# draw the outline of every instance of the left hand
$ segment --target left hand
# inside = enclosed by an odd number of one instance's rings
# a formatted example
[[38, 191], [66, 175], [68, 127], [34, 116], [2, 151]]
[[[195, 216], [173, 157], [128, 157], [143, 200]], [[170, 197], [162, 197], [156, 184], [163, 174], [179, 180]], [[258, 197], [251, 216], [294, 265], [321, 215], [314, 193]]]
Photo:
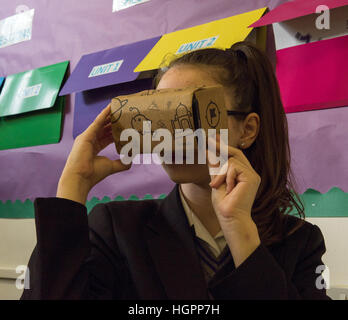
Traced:
[[[228, 160], [220, 170], [222, 173], [211, 177], [212, 197], [212, 203], [221, 227], [232, 253], [236, 267], [240, 265], [260, 244], [260, 240], [257, 228], [251, 217], [251, 211], [261, 180], [260, 176], [255, 171], [246, 157], [241, 150], [231, 146], [227, 146], [228, 150]], [[220, 143], [216, 140], [216, 151], [220, 152]], [[227, 165], [227, 170], [223, 167]]]

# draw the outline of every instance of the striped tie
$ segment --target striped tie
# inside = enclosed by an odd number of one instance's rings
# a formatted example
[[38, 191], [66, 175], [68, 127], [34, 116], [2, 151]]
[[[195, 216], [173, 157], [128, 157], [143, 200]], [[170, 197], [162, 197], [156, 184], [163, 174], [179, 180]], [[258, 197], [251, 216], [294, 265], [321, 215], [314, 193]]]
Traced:
[[226, 265], [232, 259], [228, 245], [227, 244], [218, 257], [214, 255], [208, 243], [201, 239], [197, 237], [194, 230], [193, 224], [191, 227], [195, 242], [196, 247], [200, 258], [201, 264], [203, 269], [206, 282], [208, 284], [217, 271]]
[[228, 246], [226, 246], [220, 254], [220, 255], [216, 257], [206, 242], [196, 237], [196, 245], [198, 253], [200, 257], [201, 262], [205, 276], [207, 284], [215, 274], [215, 273], [229, 262], [231, 257]]

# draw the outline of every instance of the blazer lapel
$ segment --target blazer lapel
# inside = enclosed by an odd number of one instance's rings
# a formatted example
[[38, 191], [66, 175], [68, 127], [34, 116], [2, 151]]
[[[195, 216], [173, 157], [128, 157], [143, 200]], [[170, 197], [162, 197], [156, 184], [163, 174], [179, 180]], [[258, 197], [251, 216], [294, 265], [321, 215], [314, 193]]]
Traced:
[[178, 184], [172, 191], [161, 203], [158, 211], [150, 221], [145, 229], [145, 235], [149, 251], [154, 263], [167, 295], [169, 299], [208, 299], [207, 288], [197, 252], [196, 251], [192, 231], [187, 221], [186, 215], [181, 203], [179, 193]]

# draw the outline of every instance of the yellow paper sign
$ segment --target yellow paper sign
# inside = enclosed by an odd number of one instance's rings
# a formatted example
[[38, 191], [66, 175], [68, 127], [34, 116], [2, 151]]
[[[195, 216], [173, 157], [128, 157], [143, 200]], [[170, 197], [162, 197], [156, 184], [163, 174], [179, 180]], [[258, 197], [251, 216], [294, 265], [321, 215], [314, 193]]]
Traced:
[[163, 35], [162, 37], [148, 54], [134, 70], [134, 72], [139, 72], [157, 69], [168, 64], [169, 61], [176, 56], [190, 51], [210, 47], [223, 49], [230, 48], [235, 42], [242, 41], [249, 35], [253, 28], [247, 27], [262, 17], [267, 8], [262, 8], [256, 10], [211, 22], [186, 29]]

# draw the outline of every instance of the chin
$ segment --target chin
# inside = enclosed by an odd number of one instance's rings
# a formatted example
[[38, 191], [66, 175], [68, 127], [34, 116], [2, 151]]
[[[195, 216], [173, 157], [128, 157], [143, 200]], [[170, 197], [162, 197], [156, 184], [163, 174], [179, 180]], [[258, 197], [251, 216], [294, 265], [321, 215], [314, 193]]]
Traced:
[[210, 181], [209, 171], [207, 165], [203, 164], [162, 164], [162, 166], [172, 181], [178, 184], [192, 183], [199, 184], [208, 184]]

